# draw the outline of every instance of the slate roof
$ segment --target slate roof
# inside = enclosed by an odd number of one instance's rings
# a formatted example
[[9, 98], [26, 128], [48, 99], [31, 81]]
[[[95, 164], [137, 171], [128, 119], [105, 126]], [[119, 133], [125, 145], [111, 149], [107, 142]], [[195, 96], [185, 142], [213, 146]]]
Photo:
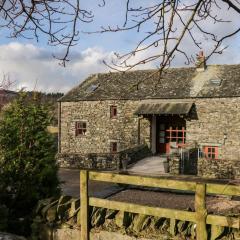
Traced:
[[[212, 97], [233, 97], [240, 96], [240, 64], [238, 65], [209, 65], [203, 73], [197, 72], [195, 67], [183, 68], [168, 68], [160, 79], [156, 70], [143, 70], [131, 71], [123, 73], [118, 72], [94, 74], [90, 76], [78, 86], [74, 88], [58, 100], [62, 102], [87, 101], [97, 100], [120, 99], [138, 100], [141, 99], [172, 99]], [[214, 84], [214, 80], [220, 80], [220, 84]]]
[[153, 114], [170, 114], [187, 115], [190, 111], [193, 105], [193, 103], [182, 103], [179, 102], [175, 103], [147, 103], [141, 104], [135, 112], [136, 115]]
[[13, 95], [18, 95], [18, 93], [14, 91], [9, 90], [2, 88], [0, 88], [0, 94]]

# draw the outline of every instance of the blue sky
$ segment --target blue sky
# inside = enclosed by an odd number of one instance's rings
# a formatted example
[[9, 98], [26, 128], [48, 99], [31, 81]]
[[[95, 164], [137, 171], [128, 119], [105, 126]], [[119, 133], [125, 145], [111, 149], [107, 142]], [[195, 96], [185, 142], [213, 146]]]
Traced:
[[[80, 33], [80, 39], [77, 45], [71, 49], [71, 60], [65, 68], [59, 65], [59, 61], [52, 58], [52, 54], [58, 53], [62, 51], [59, 47], [50, 47], [46, 44], [47, 40], [45, 36], [41, 36], [40, 41], [21, 39], [14, 39], [8, 38], [8, 31], [0, 31], [0, 76], [7, 75], [16, 83], [14, 87], [17, 88], [25, 87], [30, 90], [34, 88], [38, 90], [50, 92], [62, 91], [66, 92], [81, 81], [91, 73], [110, 71], [102, 62], [104, 60], [110, 62], [114, 52], [118, 52], [122, 53], [131, 50], [144, 35], [145, 28], [140, 34], [135, 31], [115, 33], [95, 34], [88, 34]], [[94, 15], [94, 21], [89, 24], [81, 23], [78, 27], [80, 31], [96, 31], [102, 26], [109, 26], [122, 25], [124, 20], [125, 7], [124, 0], [106, 0], [106, 6], [100, 9], [98, 4], [101, 4], [101, 0], [89, 0], [81, 2], [82, 6], [93, 11]], [[213, 57], [208, 63], [224, 63], [233, 64], [240, 63], [240, 37], [239, 35], [224, 43], [230, 45], [222, 55]], [[199, 50], [192, 46], [189, 39], [185, 39], [183, 43], [185, 49], [194, 55]], [[236, 21], [239, 26], [239, 16], [227, 14], [233, 21], [232, 28], [236, 27]], [[178, 56], [173, 64], [175, 66], [184, 66], [184, 59]], [[218, 33], [226, 32], [229, 27], [223, 24], [222, 26], [215, 29]], [[152, 63], [144, 67], [153, 69], [156, 65]], [[203, 44], [206, 49], [210, 48], [208, 41]], [[138, 2], [147, 3], [152, 0], [138, 0]]]

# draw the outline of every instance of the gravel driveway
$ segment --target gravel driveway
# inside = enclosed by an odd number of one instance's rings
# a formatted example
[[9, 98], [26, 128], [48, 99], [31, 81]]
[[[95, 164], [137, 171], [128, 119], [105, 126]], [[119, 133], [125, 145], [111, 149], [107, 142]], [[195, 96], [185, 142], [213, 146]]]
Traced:
[[[61, 182], [62, 182], [61, 186], [62, 192], [65, 195], [69, 195], [74, 197], [79, 198], [80, 194], [80, 182], [79, 180], [80, 176], [80, 171], [77, 169], [72, 169], [60, 168], [59, 171], [59, 177]], [[104, 182], [89, 181], [89, 195], [92, 196], [97, 197], [104, 198], [120, 191], [121, 191], [121, 188], [116, 184], [115, 184]]]
[[[166, 208], [184, 210], [194, 210], [194, 206], [195, 196], [192, 194], [177, 193], [160, 191], [154, 191], [134, 189], [127, 189], [115, 194], [111, 196], [110, 199], [122, 202], [134, 203], [142, 205], [146, 205], [148, 206]], [[206, 201], [207, 208], [209, 213], [220, 214], [220, 215], [225, 214], [240, 214], [240, 201], [232, 200], [228, 197], [220, 196], [207, 196]]]
[[[139, 204], [144, 205], [167, 208], [180, 209], [186, 209], [190, 208], [194, 211], [194, 195], [186, 193], [182, 194], [174, 192], [170, 192], [161, 190], [153, 190], [141, 189], [140, 187], [136, 188], [130, 186], [127, 190], [118, 186], [120, 185], [104, 182], [89, 181], [89, 195], [91, 196], [103, 198], [109, 198], [113, 200]], [[233, 213], [239, 214], [240, 210], [240, 199], [238, 198], [234, 201], [227, 197], [217, 197], [209, 196], [207, 199], [207, 205], [209, 212], [212, 212], [216, 214]], [[79, 169], [69, 169], [61, 168], [59, 171], [60, 182], [61, 180], [62, 182], [61, 186], [63, 194], [68, 195], [79, 198], [80, 194], [79, 179]], [[180, 177], [175, 177], [176, 179], [185, 180], [183, 176], [178, 176]], [[217, 182], [216, 180], [212, 180], [209, 182]], [[192, 181], [197, 180], [193, 178]], [[164, 178], [170, 178], [169, 176]], [[223, 183], [226, 181], [220, 181]], [[196, 179], [199, 181], [200, 179]]]

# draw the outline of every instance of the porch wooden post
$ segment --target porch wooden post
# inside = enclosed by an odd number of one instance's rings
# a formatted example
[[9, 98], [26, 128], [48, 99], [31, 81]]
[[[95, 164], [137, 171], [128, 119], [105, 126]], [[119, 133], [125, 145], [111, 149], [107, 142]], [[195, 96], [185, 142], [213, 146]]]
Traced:
[[88, 201], [88, 171], [84, 170], [81, 170], [80, 173], [80, 202], [81, 206], [80, 211], [81, 221], [80, 219], [81, 229], [81, 239], [79, 240], [89, 240], [89, 219], [88, 210], [89, 206]]
[[141, 119], [138, 115], [138, 145], [140, 145], [141, 141], [141, 131], [140, 133], [141, 129]]
[[197, 218], [197, 226], [196, 230], [197, 234], [197, 240], [207, 240], [207, 235], [206, 220], [207, 216], [206, 201], [206, 184], [202, 183], [197, 183], [196, 187], [195, 200], [195, 210]]
[[151, 149], [153, 154], [157, 153], [156, 152], [156, 123], [157, 125], [156, 121], [157, 123], [156, 115], [152, 115], [151, 126]]

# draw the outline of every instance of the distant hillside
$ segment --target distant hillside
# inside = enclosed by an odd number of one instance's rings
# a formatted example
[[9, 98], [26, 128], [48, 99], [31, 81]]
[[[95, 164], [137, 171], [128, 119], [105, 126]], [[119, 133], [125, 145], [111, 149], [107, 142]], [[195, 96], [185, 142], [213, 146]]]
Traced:
[[30, 91], [26, 93], [30, 94], [28, 95], [31, 96], [36, 95], [36, 93], [38, 97], [43, 104], [47, 104], [50, 108], [50, 110], [52, 113], [53, 120], [52, 123], [55, 127], [57, 125], [58, 119], [58, 109], [57, 100], [65, 94], [61, 93], [50, 93], [38, 92]]
[[[30, 91], [25, 92], [29, 95], [29, 98], [32, 98], [35, 94], [41, 102], [41, 103], [45, 104], [48, 106], [49, 106], [52, 116], [52, 124], [53, 126], [57, 126], [58, 118], [58, 107], [57, 100], [63, 96], [65, 94], [61, 93], [49, 93]], [[16, 97], [18, 96], [18, 92], [15, 92], [4, 89], [0, 89], [0, 110], [6, 104], [10, 102]]]

